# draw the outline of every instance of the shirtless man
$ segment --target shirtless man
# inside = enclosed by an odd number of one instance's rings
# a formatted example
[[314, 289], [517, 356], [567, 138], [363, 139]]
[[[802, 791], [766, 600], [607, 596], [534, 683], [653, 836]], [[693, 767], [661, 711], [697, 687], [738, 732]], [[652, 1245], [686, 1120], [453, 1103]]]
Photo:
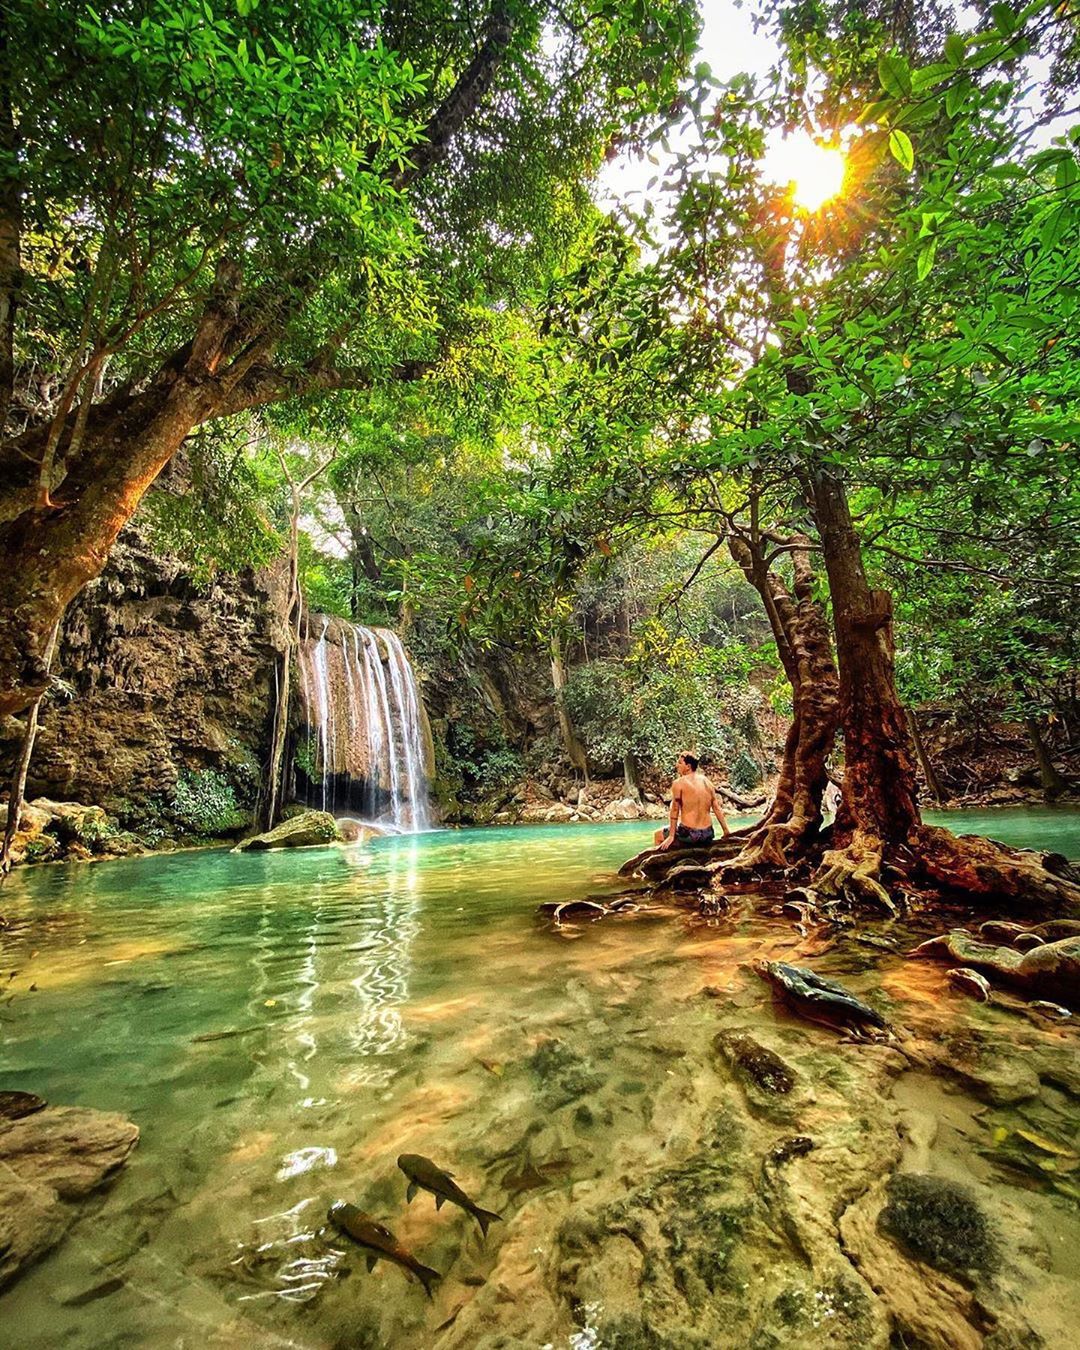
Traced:
[[670, 816], [668, 831], [658, 830], [653, 840], [660, 850], [667, 850], [677, 843], [683, 847], [703, 847], [712, 843], [714, 835], [710, 817], [715, 814], [725, 837], [730, 834], [717, 794], [710, 780], [698, 770], [699, 761], [693, 754], [683, 753], [677, 761], [678, 778], [672, 783]]

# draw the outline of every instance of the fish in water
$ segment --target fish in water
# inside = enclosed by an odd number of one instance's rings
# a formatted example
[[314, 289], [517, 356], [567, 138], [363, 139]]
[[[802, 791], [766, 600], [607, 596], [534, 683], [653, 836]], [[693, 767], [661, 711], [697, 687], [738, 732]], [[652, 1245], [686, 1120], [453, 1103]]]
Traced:
[[417, 1278], [423, 1286], [428, 1298], [432, 1298], [432, 1284], [442, 1278], [439, 1272], [424, 1265], [396, 1239], [388, 1229], [351, 1203], [339, 1201], [330, 1206], [327, 1219], [337, 1230], [350, 1238], [365, 1250], [368, 1271], [372, 1270], [379, 1259], [390, 1261]]
[[48, 1104], [44, 1099], [32, 1093], [16, 1090], [0, 1092], [0, 1120], [17, 1120], [41, 1110]]
[[877, 1011], [858, 999], [841, 985], [804, 968], [777, 961], [758, 960], [753, 963], [754, 971], [774, 987], [792, 1008], [807, 1018], [863, 1037], [890, 1031], [888, 1023]]
[[437, 1211], [446, 1200], [456, 1204], [477, 1220], [485, 1237], [491, 1222], [501, 1219], [501, 1215], [478, 1207], [453, 1180], [453, 1174], [440, 1168], [431, 1160], [421, 1155], [403, 1154], [398, 1157], [397, 1164], [408, 1179], [407, 1200], [410, 1204], [420, 1188], [426, 1190], [435, 1195]]
[[946, 974], [946, 979], [953, 984], [981, 1002], [987, 1003], [991, 1001], [992, 992], [991, 987], [986, 979], [976, 971], [968, 967], [956, 967], [949, 970]]

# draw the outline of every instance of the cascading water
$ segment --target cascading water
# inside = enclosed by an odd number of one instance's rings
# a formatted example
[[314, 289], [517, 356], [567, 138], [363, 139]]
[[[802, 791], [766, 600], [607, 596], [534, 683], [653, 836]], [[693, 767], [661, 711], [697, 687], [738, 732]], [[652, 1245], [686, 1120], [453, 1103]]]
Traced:
[[307, 736], [297, 761], [311, 797], [324, 810], [358, 812], [368, 821], [380, 821], [406, 832], [430, 828], [425, 757], [423, 712], [414, 675], [400, 638], [389, 630], [375, 629], [324, 618], [319, 636], [302, 642], [299, 649], [300, 683]]

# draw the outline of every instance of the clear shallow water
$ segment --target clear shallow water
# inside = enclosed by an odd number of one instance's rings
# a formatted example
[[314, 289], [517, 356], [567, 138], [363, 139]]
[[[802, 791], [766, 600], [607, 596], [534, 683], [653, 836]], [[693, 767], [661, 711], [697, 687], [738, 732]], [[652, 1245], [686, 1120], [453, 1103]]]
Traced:
[[[553, 1179], [599, 1177], [617, 1156], [644, 1159], [655, 1146], [652, 1085], [671, 1070], [658, 1057], [655, 1036], [693, 1039], [703, 1031], [678, 1000], [732, 971], [759, 945], [747, 926], [688, 931], [657, 915], [556, 934], [534, 916], [537, 903], [586, 895], [613, 885], [613, 869], [648, 842], [652, 825], [634, 824], [482, 830], [376, 840], [364, 847], [275, 854], [192, 853], [18, 873], [1, 895], [12, 930], [0, 937], [2, 972], [15, 971], [0, 1008], [0, 1088], [33, 1089], [53, 1101], [121, 1112], [140, 1126], [142, 1141], [126, 1173], [61, 1248], [0, 1301], [0, 1324], [17, 1329], [19, 1346], [258, 1344], [335, 1345], [367, 1328], [355, 1343], [379, 1343], [393, 1307], [396, 1333], [424, 1342], [427, 1312], [419, 1292], [395, 1270], [350, 1275], [350, 1297], [314, 1298], [342, 1265], [316, 1234], [330, 1200], [347, 1197], [372, 1210], [437, 1267], [481, 1279], [491, 1260], [456, 1210], [436, 1216], [430, 1197], [406, 1210], [398, 1152], [425, 1152], [453, 1170], [479, 1203], [513, 1212], [530, 1166], [547, 1162]], [[1080, 813], [1052, 810], [943, 813], [949, 827], [1080, 856]], [[601, 1101], [598, 1118], [554, 1122], [575, 1072], [596, 1076], [583, 1102]], [[115, 1293], [78, 1309], [65, 1302], [115, 1274], [128, 1282]]]

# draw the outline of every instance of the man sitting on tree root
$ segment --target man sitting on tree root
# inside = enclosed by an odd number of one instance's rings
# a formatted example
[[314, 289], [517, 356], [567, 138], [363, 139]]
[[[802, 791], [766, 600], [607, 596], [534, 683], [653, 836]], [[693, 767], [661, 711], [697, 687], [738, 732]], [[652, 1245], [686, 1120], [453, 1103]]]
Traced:
[[654, 841], [660, 850], [670, 849], [676, 843], [683, 847], [705, 847], [713, 843], [714, 835], [710, 817], [714, 813], [726, 838], [730, 832], [716, 792], [710, 780], [699, 769], [699, 760], [693, 755], [685, 751], [677, 761], [677, 777], [671, 788], [671, 806], [667, 833], [662, 829], [655, 832]]

